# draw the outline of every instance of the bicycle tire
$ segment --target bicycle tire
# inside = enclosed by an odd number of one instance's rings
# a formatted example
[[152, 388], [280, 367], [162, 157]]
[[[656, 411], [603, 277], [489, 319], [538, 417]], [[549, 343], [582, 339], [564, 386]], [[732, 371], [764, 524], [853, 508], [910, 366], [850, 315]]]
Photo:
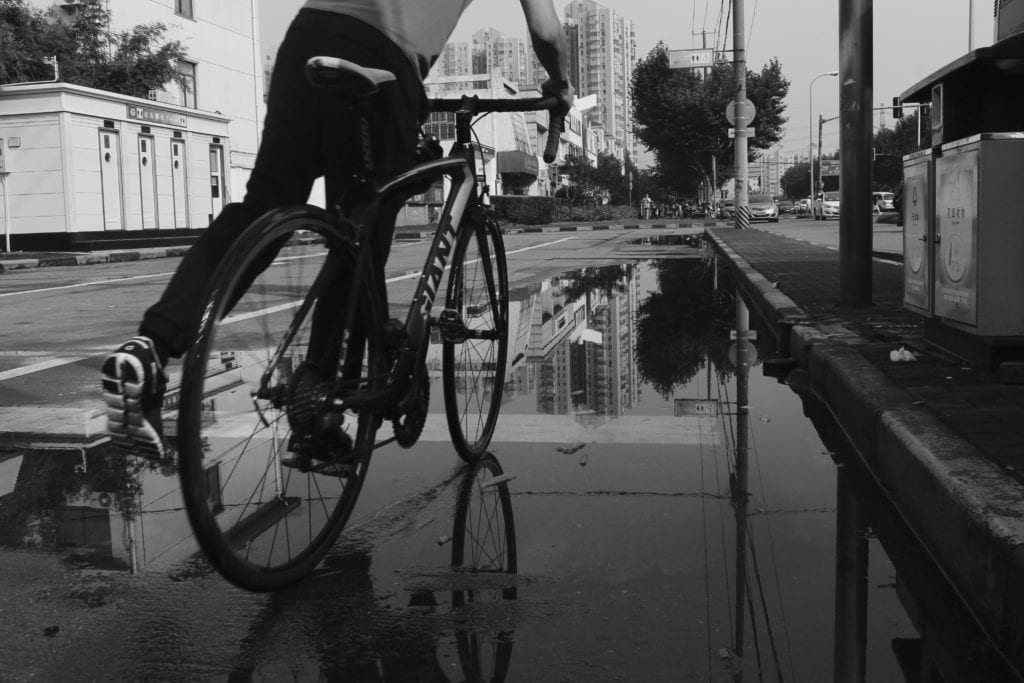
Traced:
[[[517, 589], [512, 581], [501, 578], [492, 582], [486, 575], [502, 574], [514, 575], [518, 572], [514, 520], [509, 490], [501, 466], [492, 454], [488, 453], [467, 467], [458, 488], [453, 528], [451, 565], [454, 571], [466, 572], [476, 577], [455, 582], [468, 584], [452, 590], [452, 607], [456, 609], [517, 599]], [[511, 631], [485, 632], [470, 627], [456, 630], [457, 649], [464, 681], [504, 681], [510, 665], [513, 640]]]
[[[340, 452], [343, 438], [335, 427], [333, 441], [309, 440], [310, 425], [326, 418], [324, 393], [332, 388], [338, 371], [340, 350], [313, 358], [312, 339], [328, 338], [312, 325], [336, 324], [349, 285], [342, 276], [354, 272], [354, 247], [345, 238], [345, 226], [325, 211], [308, 206], [273, 211], [252, 224], [232, 245], [211, 281], [203, 305], [204, 314], [184, 363], [179, 408], [180, 475], [184, 502], [197, 542], [211, 564], [231, 583], [252, 591], [277, 590], [309, 574], [334, 543], [349, 518], [365, 478], [379, 417], [369, 409], [343, 415], [338, 423], [353, 442], [354, 462], [331, 465], [330, 456]], [[363, 381], [371, 391], [381, 376], [383, 345], [373, 331], [350, 343], [363, 359]], [[373, 286], [364, 280], [355, 318], [371, 331], [379, 330], [379, 309]], [[291, 337], [284, 333], [290, 324], [296, 326]], [[308, 239], [293, 240], [296, 233]]]
[[508, 278], [504, 247], [500, 230], [492, 215], [486, 213], [483, 220], [461, 230], [453, 253], [446, 297], [446, 309], [456, 311], [465, 325], [467, 338], [460, 340], [442, 338], [442, 372], [446, 413], [450, 436], [457, 453], [464, 461], [473, 462], [486, 452], [494, 432], [503, 394], [508, 347]]

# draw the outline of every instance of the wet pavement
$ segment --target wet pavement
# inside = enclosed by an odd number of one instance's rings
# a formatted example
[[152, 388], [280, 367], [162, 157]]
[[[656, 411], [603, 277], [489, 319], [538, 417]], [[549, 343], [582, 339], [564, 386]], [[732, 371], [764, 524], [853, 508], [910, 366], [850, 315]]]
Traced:
[[[597, 235], [507, 237], [518, 348], [492, 452], [505, 475], [485, 503], [460, 496], [465, 477], [496, 478], [460, 467], [448, 441], [437, 384], [423, 440], [409, 452], [390, 446], [376, 454], [351, 523], [315, 576], [270, 596], [239, 591], [208, 569], [196, 553], [172, 475], [119, 461], [100, 445], [84, 451], [53, 444], [0, 450], [0, 516], [4, 514], [0, 604], [0, 678], [108, 680], [162, 679], [521, 680], [828, 680], [836, 667], [865, 670], [867, 680], [912, 680], [922, 661], [941, 668], [946, 680], [1010, 680], [1011, 676], [896, 511], [864, 470], [829, 413], [793, 376], [788, 386], [775, 379], [774, 344], [761, 334], [758, 360], [749, 370], [734, 363], [735, 292], [685, 231], [664, 229]], [[465, 571], [493, 554], [455, 558], [459, 507], [485, 510], [472, 545], [500, 549], [502, 572]], [[24, 401], [85, 407], [83, 397], [59, 403], [40, 384], [55, 368], [6, 380], [25, 382]], [[99, 364], [92, 358], [64, 366], [66, 385], [86, 388]], [[405, 256], [399, 251], [392, 276], [393, 301], [411, 286]], [[8, 356], [9, 368], [26, 367], [25, 357]]]

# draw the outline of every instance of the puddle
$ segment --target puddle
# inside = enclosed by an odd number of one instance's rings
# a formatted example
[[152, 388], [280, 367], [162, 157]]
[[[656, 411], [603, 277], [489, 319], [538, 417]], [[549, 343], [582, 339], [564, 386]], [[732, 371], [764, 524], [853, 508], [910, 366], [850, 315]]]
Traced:
[[636, 239], [630, 240], [626, 243], [634, 245], [667, 246], [686, 246], [698, 249], [701, 247], [701, 234], [688, 234], [684, 235], [676, 234], [669, 235], [654, 235]]
[[[754, 340], [753, 351], [730, 337], [736, 321], [734, 294], [722, 289], [711, 262], [684, 257], [574, 270], [511, 291], [509, 368], [497, 441], [520, 477], [501, 503], [515, 512], [519, 579], [514, 594], [527, 605], [514, 610], [475, 606], [480, 623], [500, 623], [493, 645], [519, 678], [559, 678], [560, 665], [586, 657], [615, 671], [613, 651], [576, 635], [557, 656], [547, 656], [557, 634], [595, 622], [626, 638], [636, 619], [649, 622], [651, 645], [664, 660], [702, 663], [710, 679], [739, 678], [770, 672], [778, 679], [828, 680], [837, 660], [846, 671], [861, 666], [868, 680], [901, 680], [905, 667], [932, 666], [949, 680], [989, 680], [1005, 675], [997, 656], [890, 505], [859, 468], [831, 418], [814, 399], [766, 375], [773, 351]], [[180, 582], [207, 572], [193, 560], [196, 552], [172, 465], [141, 466], [104, 449], [85, 454], [74, 450], [9, 453], [0, 463], [0, 545], [58, 550], [72, 563], [144, 573], [169, 571]], [[325, 570], [360, 577], [360, 588], [370, 597], [422, 560], [422, 547], [448, 552], [451, 530], [446, 497], [391, 510], [400, 539], [370, 556], [360, 548], [357, 566], [344, 540], [333, 557], [350, 559]], [[438, 462], [452, 462], [444, 425], [440, 344], [430, 348], [431, 415], [414, 459], [382, 451], [369, 477], [386, 485], [366, 487], [358, 509], [374, 510], [437, 483]], [[443, 594], [454, 579], [443, 565], [419, 572], [409, 594], [390, 589], [391, 608], [434, 609], [422, 590]], [[423, 633], [440, 634], [451, 652], [459, 635], [447, 620], [423, 620]], [[74, 595], [90, 606], [106, 604], [108, 593], [100, 587]], [[631, 243], [690, 246], [686, 237], [665, 235]], [[527, 608], [536, 604], [571, 605], [538, 617]], [[419, 527], [405, 528], [429, 505], [439, 510]], [[510, 583], [502, 579], [488, 588], [506, 601]], [[567, 546], [552, 572], [550, 548], [557, 543]], [[458, 611], [464, 625], [468, 608], [452, 598], [449, 610]], [[658, 521], [636, 531], [645, 514]], [[644, 602], [653, 585], [655, 598], [669, 605]], [[587, 603], [588, 586], [598, 596]], [[586, 614], [575, 623], [574, 608]]]

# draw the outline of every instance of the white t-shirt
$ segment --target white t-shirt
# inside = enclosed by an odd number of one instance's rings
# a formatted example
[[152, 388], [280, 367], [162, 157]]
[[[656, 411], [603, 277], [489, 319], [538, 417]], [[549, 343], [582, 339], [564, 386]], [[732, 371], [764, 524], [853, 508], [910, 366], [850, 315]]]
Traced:
[[352, 16], [376, 28], [387, 36], [407, 54], [423, 78], [437, 59], [465, 9], [472, 0], [307, 0], [305, 8], [332, 11]]

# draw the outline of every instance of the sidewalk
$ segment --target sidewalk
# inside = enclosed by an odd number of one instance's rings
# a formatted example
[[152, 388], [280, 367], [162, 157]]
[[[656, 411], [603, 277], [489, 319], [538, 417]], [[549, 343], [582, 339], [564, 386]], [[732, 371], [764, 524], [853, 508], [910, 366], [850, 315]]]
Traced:
[[[783, 357], [789, 356], [804, 373], [812, 389], [821, 396], [865, 462], [996, 643], [1009, 655], [1018, 671], [1024, 671], [1024, 507], [1024, 386], [999, 383], [997, 375], [974, 369], [924, 343], [922, 318], [902, 308], [902, 265], [873, 261], [873, 306], [859, 310], [839, 307], [839, 251], [758, 230], [708, 230], [720, 255], [726, 259], [756, 318], [766, 322]], [[903, 345], [915, 352], [917, 361], [893, 363], [889, 354]]]

